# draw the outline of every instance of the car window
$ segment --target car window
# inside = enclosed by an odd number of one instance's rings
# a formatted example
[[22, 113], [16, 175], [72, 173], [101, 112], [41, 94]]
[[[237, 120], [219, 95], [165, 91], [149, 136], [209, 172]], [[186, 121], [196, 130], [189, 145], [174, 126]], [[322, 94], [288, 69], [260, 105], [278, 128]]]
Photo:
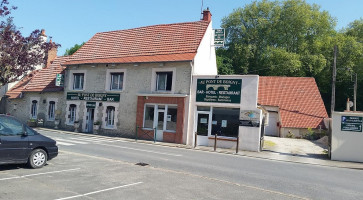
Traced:
[[0, 135], [4, 136], [15, 135], [22, 135], [23, 133], [23, 124], [16, 120], [10, 117], [0, 117]]
[[27, 135], [31, 136], [36, 134], [34, 130], [33, 130], [27, 126], [25, 126], [25, 128]]

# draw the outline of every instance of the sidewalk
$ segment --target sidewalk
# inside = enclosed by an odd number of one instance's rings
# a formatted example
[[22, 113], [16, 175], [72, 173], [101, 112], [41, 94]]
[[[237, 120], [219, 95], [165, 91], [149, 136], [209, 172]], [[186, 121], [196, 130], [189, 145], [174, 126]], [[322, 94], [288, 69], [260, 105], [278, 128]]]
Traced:
[[[335, 161], [330, 160], [326, 157], [318, 156], [311, 156], [303, 155], [272, 151], [268, 147], [266, 151], [265, 149], [261, 152], [238, 151], [237, 155], [235, 149], [227, 149], [217, 148], [216, 151], [217, 153], [232, 154], [241, 156], [279, 161], [297, 163], [324, 166], [343, 168], [356, 169], [363, 170], [363, 163], [362, 163]], [[179, 148], [192, 149], [202, 151], [214, 152], [214, 147], [198, 146], [194, 149], [190, 146], [182, 144], [169, 143], [161, 142], [156, 142], [144, 140], [139, 140], [135, 141], [135, 139], [122, 138], [118, 137], [113, 137], [116, 139], [131, 142], [143, 143], [148, 144], [164, 146]], [[59, 130], [44, 128], [35, 128], [37, 129], [46, 131], [59, 132], [68, 134], [79, 135], [85, 135], [94, 137], [111, 138], [107, 136], [82, 133], [78, 133], [67, 131]]]

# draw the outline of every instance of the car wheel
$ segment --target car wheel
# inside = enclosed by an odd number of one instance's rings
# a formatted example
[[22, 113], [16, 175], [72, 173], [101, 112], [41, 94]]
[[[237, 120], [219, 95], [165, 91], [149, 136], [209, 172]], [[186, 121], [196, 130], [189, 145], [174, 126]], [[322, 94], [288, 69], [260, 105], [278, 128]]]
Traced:
[[43, 167], [46, 163], [47, 159], [47, 155], [45, 151], [41, 149], [36, 149], [32, 151], [29, 157], [28, 164], [31, 168], [39, 168]]

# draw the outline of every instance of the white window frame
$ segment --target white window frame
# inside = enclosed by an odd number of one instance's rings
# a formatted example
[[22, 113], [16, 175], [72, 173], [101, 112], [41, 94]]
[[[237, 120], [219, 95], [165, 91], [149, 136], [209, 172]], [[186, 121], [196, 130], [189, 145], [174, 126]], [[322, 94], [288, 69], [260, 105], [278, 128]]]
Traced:
[[66, 118], [65, 123], [67, 125], [74, 125], [74, 122], [70, 122], [68, 116], [71, 114], [69, 110], [69, 106], [72, 104], [75, 104], [76, 106], [76, 116], [75, 121], [79, 121], [80, 106], [81, 102], [82, 101], [67, 101], [66, 104], [66, 111], [65, 120]]
[[[30, 119], [37, 119], [38, 112], [40, 104], [40, 97], [33, 97], [31, 98], [30, 99], [30, 107], [29, 111], [30, 109], [30, 113], [29, 116], [30, 114]], [[32, 103], [34, 100], [37, 101], [37, 107], [36, 105], [35, 116], [36, 114], [35, 118], [32, 114], [32, 107], [33, 103]]]
[[[158, 93], [174, 93], [175, 91], [176, 73], [176, 68], [153, 68], [152, 71], [152, 78], [151, 85], [152, 91]], [[170, 91], [164, 90], [163, 91], [157, 90], [157, 72], [172, 72], [172, 86]]]
[[[68, 85], [69, 86], [68, 89], [72, 91], [84, 91], [86, 89], [87, 75], [87, 70], [70, 70], [70, 75]], [[82, 73], [84, 74], [83, 87], [82, 89], [76, 89], [72, 88], [74, 87], [74, 74], [79, 74], [77, 73]]]
[[[106, 125], [108, 127], [113, 127], [115, 124], [115, 119], [114, 121], [115, 117], [115, 107], [111, 106], [107, 106], [109, 107], [113, 107], [114, 109], [110, 111], [112, 112], [107, 112], [109, 111], [106, 107], [106, 114], [107, 118]], [[109, 119], [111, 118], [112, 120]], [[109, 123], [110, 122], [112, 123]]]
[[[103, 112], [102, 121], [102, 128], [107, 129], [117, 129], [118, 121], [119, 107], [119, 103], [113, 103], [107, 102], [103, 102], [103, 110], [102, 114]], [[106, 120], [107, 114], [107, 107], [109, 106], [113, 106], [115, 108], [114, 119], [114, 125], [112, 126], [108, 126], [105, 120]]]
[[155, 119], [158, 114], [158, 106], [164, 106], [165, 108], [161, 110], [164, 110], [163, 128], [163, 131], [172, 133], [176, 133], [176, 130], [167, 130], [166, 128], [167, 114], [168, 108], [169, 106], [176, 107], [176, 109], [178, 109], [178, 105], [176, 104], [157, 104], [147, 103], [145, 104], [144, 105], [143, 123], [143, 127], [144, 127], [145, 123], [146, 106], [150, 106], [150, 105], [154, 106], [154, 115], [153, 128], [144, 128], [145, 130], [151, 130], [155, 128], [156, 124]]
[[[46, 110], [47, 114], [47, 121], [54, 121], [56, 116], [56, 114], [58, 103], [58, 98], [47, 98], [47, 100], [48, 104], [46, 109], [48, 110]], [[50, 102], [53, 101], [55, 102], [54, 109], [54, 117], [53, 119], [49, 118], [49, 110]]]
[[[106, 72], [106, 76], [105, 89], [106, 91], [115, 92], [123, 92], [125, 90], [125, 86], [127, 74], [127, 70], [125, 69], [107, 69]], [[123, 79], [122, 90], [111, 90], [111, 73], [123, 73]]]

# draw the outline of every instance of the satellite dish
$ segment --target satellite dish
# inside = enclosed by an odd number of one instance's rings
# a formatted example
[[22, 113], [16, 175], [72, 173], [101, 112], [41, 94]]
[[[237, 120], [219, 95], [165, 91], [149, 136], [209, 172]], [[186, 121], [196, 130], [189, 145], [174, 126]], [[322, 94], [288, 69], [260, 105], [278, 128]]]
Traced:
[[353, 107], [354, 103], [351, 101], [349, 101], [349, 106], [352, 107]]

